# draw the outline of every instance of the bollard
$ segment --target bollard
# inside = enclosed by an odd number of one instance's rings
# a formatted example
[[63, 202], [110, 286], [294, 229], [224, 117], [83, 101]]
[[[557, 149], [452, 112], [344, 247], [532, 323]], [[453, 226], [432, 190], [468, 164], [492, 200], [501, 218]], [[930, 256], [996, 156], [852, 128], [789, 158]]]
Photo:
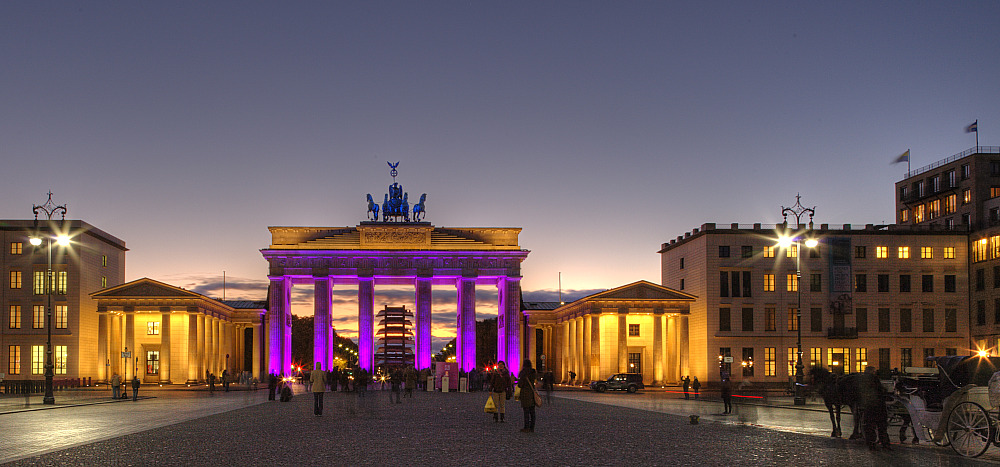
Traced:
[[468, 378], [466, 377], [461, 377], [460, 379], [459, 388], [459, 392], [468, 392]]
[[690, 420], [690, 424], [695, 425], [697, 425], [699, 422], [699, 415], [691, 415], [689, 416]]
[[425, 388], [427, 392], [434, 392], [435, 390], [435, 377], [433, 376], [428, 376], [427, 379], [426, 387]]
[[441, 392], [449, 392], [449, 385], [450, 383], [448, 374], [447, 373], [442, 377], [441, 382], [442, 380], [442, 385]]

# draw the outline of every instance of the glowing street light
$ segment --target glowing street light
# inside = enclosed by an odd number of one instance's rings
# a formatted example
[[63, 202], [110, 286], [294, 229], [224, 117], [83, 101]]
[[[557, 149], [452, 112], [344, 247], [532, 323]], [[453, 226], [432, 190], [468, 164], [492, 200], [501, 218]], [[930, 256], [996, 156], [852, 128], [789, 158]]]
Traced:
[[[53, 233], [52, 216], [57, 213], [61, 214], [63, 222], [65, 221], [66, 205], [55, 205], [51, 198], [53, 193], [49, 191], [47, 202], [42, 205], [33, 205], [33, 212], [35, 216], [34, 225], [37, 233], [38, 215], [40, 211], [45, 214], [48, 222], [49, 233], [45, 235], [47, 254], [47, 269], [43, 285], [47, 298], [47, 305], [46, 316], [47, 324], [46, 361], [44, 366], [45, 392], [43, 398], [43, 404], [51, 405], [55, 404], [53, 389], [54, 365], [52, 351], [52, 294], [53, 290], [52, 277], [52, 245]], [[56, 244], [66, 247], [69, 243], [69, 237], [65, 235], [58, 235]], [[35, 236], [29, 239], [30, 244], [37, 247], [41, 245], [43, 239], [39, 236]]]
[[[797, 346], [797, 362], [795, 368], [795, 379], [796, 383], [794, 401], [794, 405], [805, 405], [805, 397], [803, 393], [803, 377], [804, 367], [802, 359], [803, 354], [802, 347], [801, 300], [802, 296], [800, 259], [801, 255], [801, 239], [798, 234], [794, 236], [783, 235], [779, 240], [779, 245], [786, 249], [795, 244], [797, 305], [796, 310]], [[807, 208], [801, 205], [800, 200], [801, 196], [797, 193], [795, 206], [789, 207], [782, 207], [783, 225], [786, 233], [788, 225], [787, 218], [788, 214], [794, 215], [796, 222], [796, 228], [800, 228], [802, 215], [808, 213], [809, 217], [808, 231], [812, 229], [813, 224], [812, 220], [815, 213], [815, 207]], [[816, 239], [810, 238], [805, 241], [805, 245], [810, 248], [816, 247], [818, 243]]]

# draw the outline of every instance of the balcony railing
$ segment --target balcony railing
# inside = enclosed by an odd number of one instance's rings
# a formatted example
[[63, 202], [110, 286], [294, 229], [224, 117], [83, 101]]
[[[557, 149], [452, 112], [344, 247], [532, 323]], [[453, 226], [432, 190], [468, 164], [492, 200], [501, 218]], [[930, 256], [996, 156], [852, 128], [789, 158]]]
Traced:
[[858, 338], [858, 333], [856, 327], [846, 328], [848, 327], [829, 327], [828, 330], [828, 338], [835, 339], [854, 339]]
[[1000, 146], [977, 146], [931, 164], [918, 168], [906, 173], [904, 179], [929, 171], [933, 169], [950, 163], [969, 155], [978, 153], [985, 154], [996, 154], [1000, 153]]

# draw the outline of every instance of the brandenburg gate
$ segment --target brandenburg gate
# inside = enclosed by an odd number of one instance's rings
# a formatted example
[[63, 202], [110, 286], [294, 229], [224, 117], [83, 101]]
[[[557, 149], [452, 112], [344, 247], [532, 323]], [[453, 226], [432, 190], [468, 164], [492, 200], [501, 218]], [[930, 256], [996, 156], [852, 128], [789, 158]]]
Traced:
[[475, 318], [477, 285], [492, 285], [498, 288], [497, 359], [506, 361], [515, 375], [521, 363], [520, 265], [530, 252], [518, 246], [519, 228], [443, 228], [423, 221], [425, 194], [410, 212], [407, 195], [395, 181], [397, 164], [390, 164], [394, 181], [384, 199], [379, 218], [379, 205], [368, 195], [369, 220], [352, 227], [269, 227], [272, 237], [271, 246], [260, 251], [269, 264], [269, 306], [267, 314], [268, 371], [278, 375], [291, 367], [291, 322], [290, 295], [293, 286], [311, 286], [314, 291], [314, 360], [327, 369], [332, 361], [332, 293], [335, 286], [358, 287], [359, 366], [373, 371], [374, 361], [374, 292], [377, 285], [413, 285], [415, 297], [415, 360], [417, 368], [431, 367], [432, 285], [453, 285], [457, 288], [456, 357], [460, 370], [469, 371], [476, 366]]

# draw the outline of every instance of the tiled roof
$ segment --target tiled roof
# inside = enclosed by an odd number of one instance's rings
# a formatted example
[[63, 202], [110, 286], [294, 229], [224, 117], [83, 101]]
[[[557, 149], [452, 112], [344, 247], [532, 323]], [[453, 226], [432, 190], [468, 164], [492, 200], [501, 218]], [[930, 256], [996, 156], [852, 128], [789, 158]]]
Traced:
[[267, 301], [239, 300], [218, 300], [222, 303], [235, 309], [267, 309]]
[[522, 310], [554, 310], [560, 306], [560, 302], [556, 301], [552, 302], [536, 302], [522, 301]]

